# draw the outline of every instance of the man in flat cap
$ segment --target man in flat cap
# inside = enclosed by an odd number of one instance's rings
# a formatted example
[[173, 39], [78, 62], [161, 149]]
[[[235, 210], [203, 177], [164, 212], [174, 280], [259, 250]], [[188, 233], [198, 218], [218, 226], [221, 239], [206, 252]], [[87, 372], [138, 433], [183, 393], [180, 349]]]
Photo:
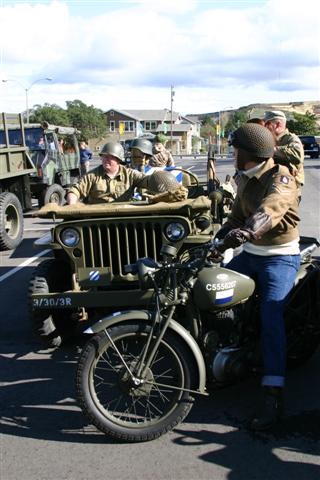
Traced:
[[303, 146], [298, 136], [290, 132], [286, 127], [286, 117], [283, 111], [266, 111], [264, 117], [264, 125], [270, 130], [274, 137], [276, 142], [275, 151], [273, 157], [276, 163], [284, 165], [288, 167], [290, 171], [295, 177], [299, 190], [300, 190], [299, 195], [301, 198], [301, 188], [304, 183], [304, 173], [303, 169], [304, 155], [304, 151]]

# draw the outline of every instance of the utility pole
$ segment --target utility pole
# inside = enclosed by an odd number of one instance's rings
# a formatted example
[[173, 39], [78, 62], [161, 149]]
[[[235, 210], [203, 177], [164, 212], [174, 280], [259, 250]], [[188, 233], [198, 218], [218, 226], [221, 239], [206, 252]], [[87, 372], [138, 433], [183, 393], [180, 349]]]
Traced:
[[173, 149], [173, 103], [174, 99], [173, 98], [175, 94], [175, 91], [173, 90], [174, 86], [172, 84], [171, 87], [171, 152]]
[[220, 157], [221, 151], [221, 112], [219, 109], [218, 126], [218, 154]]

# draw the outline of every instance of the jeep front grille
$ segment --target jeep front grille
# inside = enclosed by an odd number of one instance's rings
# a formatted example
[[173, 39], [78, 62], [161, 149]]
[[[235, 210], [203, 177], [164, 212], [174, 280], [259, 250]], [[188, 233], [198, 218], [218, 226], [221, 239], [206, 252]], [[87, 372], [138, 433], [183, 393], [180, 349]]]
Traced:
[[156, 260], [159, 259], [162, 242], [162, 231], [161, 224], [156, 222], [138, 223], [134, 222], [118, 223], [113, 222], [112, 224], [100, 223], [85, 225], [82, 226], [83, 244], [83, 268], [89, 268], [108, 267], [110, 270], [111, 278], [125, 276], [124, 267], [127, 264], [136, 262], [138, 258], [145, 257], [150, 257]]

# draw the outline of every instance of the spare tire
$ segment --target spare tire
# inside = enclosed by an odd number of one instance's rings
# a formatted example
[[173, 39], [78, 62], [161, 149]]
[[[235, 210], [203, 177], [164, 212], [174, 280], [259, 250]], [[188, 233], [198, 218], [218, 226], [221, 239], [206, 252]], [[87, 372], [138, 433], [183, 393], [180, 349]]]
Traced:
[[40, 199], [41, 203], [42, 206], [47, 204], [48, 203], [55, 203], [61, 206], [65, 204], [65, 192], [64, 188], [60, 185], [56, 184], [53, 184], [43, 191], [41, 201]]

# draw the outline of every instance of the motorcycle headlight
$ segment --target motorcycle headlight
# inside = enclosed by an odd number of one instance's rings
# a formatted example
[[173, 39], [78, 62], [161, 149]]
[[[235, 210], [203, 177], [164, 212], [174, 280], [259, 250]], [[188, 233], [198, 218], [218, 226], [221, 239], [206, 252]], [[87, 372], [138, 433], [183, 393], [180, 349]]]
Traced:
[[186, 234], [185, 227], [180, 223], [169, 223], [165, 228], [165, 234], [168, 240], [171, 241], [175, 242], [181, 240]]
[[79, 233], [76, 229], [72, 228], [67, 228], [61, 231], [60, 238], [63, 244], [67, 247], [72, 247], [76, 246], [79, 242], [80, 241], [80, 237]]

